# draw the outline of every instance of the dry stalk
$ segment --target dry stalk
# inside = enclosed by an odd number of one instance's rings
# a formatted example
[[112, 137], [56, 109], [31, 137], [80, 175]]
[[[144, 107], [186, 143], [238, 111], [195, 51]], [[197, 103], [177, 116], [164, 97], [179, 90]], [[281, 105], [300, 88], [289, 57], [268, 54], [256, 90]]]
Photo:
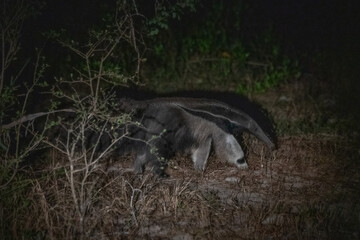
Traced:
[[36, 192], [40, 195], [40, 204], [43, 215], [47, 228], [49, 236], [49, 239], [55, 239], [53, 232], [53, 223], [51, 218], [51, 214], [49, 210], [50, 207], [47, 201], [44, 193], [39, 182], [36, 179], [35, 181], [35, 188]]
[[[43, 113], [37, 114], [31, 116], [25, 115], [28, 102], [30, 95], [33, 91], [35, 87], [39, 85], [39, 82], [41, 77], [42, 71], [44, 71], [45, 66], [41, 62], [41, 51], [38, 51], [34, 69], [32, 82], [29, 87], [25, 85], [26, 89], [23, 102], [21, 104], [20, 119], [8, 124], [1, 125], [0, 131], [1, 129], [0, 137], [4, 139], [6, 144], [7, 149], [3, 160], [0, 164], [5, 168], [11, 169], [12, 173], [6, 182], [0, 185], [0, 189], [5, 188], [14, 178], [18, 171], [19, 163], [23, 161], [26, 156], [39, 146], [43, 139], [46, 129], [45, 127], [36, 131], [34, 130], [33, 123], [36, 118], [45, 115], [49, 115]], [[13, 140], [6, 141], [7, 137], [7, 132], [13, 132], [14, 136], [15, 136]], [[30, 139], [24, 144], [21, 139], [27, 134], [30, 135]], [[11, 153], [8, 151], [15, 146], [13, 152]], [[4, 79], [0, 79], [0, 81], [4, 81]], [[5, 112], [6, 115], [5, 109], [1, 109]], [[27, 125], [23, 124], [27, 122]], [[1, 91], [0, 94], [1, 97]]]
[[177, 219], [177, 211], [179, 204], [179, 199], [185, 190], [187, 190], [189, 185], [192, 181], [192, 179], [190, 179], [185, 184], [177, 182], [176, 181], [174, 188], [175, 188], [173, 196], [173, 206], [175, 219]]
[[130, 187], [132, 191], [132, 193], [130, 199], [130, 207], [131, 213], [133, 220], [137, 227], [138, 225], [138, 223], [136, 215], [136, 208], [134, 206], [134, 199], [136, 192], [142, 193], [143, 192], [139, 189], [135, 188], [127, 181], [125, 181]]

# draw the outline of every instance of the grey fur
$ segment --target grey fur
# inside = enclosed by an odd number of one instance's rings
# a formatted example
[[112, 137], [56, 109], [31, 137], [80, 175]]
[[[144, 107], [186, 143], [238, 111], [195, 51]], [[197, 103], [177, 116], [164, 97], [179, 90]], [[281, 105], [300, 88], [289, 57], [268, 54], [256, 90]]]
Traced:
[[201, 171], [205, 170], [212, 145], [216, 154], [219, 159], [226, 161], [240, 168], [246, 168], [247, 164], [244, 159], [244, 153], [242, 148], [233, 135], [236, 132], [248, 131], [263, 141], [272, 149], [275, 145], [273, 141], [267, 136], [257, 122], [256, 122], [248, 115], [242, 111], [222, 102], [206, 99], [184, 98], [156, 98], [151, 100], [141, 101], [137, 101], [126, 99], [121, 100], [121, 108], [135, 113], [134, 116], [142, 123], [143, 128], [134, 127], [131, 131], [135, 139], [142, 139], [136, 143], [134, 143], [136, 156], [134, 164], [134, 168], [136, 172], [142, 172], [146, 164], [150, 164], [156, 173], [162, 175], [166, 175], [164, 171], [166, 164], [165, 160], [173, 156], [176, 152], [190, 154], [195, 168]]

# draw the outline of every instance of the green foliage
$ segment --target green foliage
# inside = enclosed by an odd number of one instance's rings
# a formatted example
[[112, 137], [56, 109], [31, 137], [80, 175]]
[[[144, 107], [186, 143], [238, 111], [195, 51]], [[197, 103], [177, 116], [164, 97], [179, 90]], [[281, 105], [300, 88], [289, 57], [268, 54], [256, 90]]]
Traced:
[[[75, 39], [64, 31], [50, 31], [49, 35], [58, 39], [63, 38], [62, 42], [86, 54], [84, 47], [94, 45], [102, 37], [109, 45], [115, 42], [119, 33], [124, 34], [118, 45], [106, 62], [101, 63], [101, 54], [96, 51], [92, 54], [87, 55], [88, 62], [80, 61], [71, 51], [65, 52], [65, 61], [60, 68], [69, 67], [61, 70], [61, 74], [66, 77], [73, 73], [74, 68], [83, 72], [88, 70], [97, 71], [100, 65], [106, 79], [101, 86], [107, 88], [112, 84], [123, 85], [129, 82], [144, 83], [150, 88], [159, 91], [163, 91], [187, 89], [202, 89], [231, 90], [243, 94], [254, 92], [262, 92], [275, 87], [288, 79], [299, 77], [299, 71], [296, 62], [283, 55], [279, 42], [269, 30], [261, 36], [246, 38], [246, 30], [243, 26], [243, 16], [247, 6], [243, 1], [231, 1], [227, 2], [219, 1], [180, 0], [176, 1], [156, 1], [153, 12], [148, 10], [144, 16], [141, 12], [144, 6], [140, 5], [135, 7], [129, 3], [118, 2], [116, 13], [109, 5], [102, 13], [101, 23], [90, 28], [88, 40]], [[131, 16], [127, 14], [132, 14], [132, 21], [126, 23], [131, 32], [118, 32], [118, 26], [122, 26], [124, 22], [120, 21], [122, 16]], [[106, 47], [105, 43], [97, 46]], [[253, 62], [260, 63], [254, 67]], [[75, 81], [77, 76], [70, 77]]]
[[9, 85], [5, 85], [0, 96], [0, 110], [1, 108], [0, 115], [0, 122], [3, 122], [3, 120], [7, 112], [11, 107], [13, 104], [17, 102], [17, 100], [16, 93], [19, 87], [19, 85], [15, 85], [12, 81]]
[[179, 0], [173, 4], [165, 2], [158, 2], [156, 5], [156, 14], [146, 22], [146, 26], [149, 37], [153, 37], [159, 34], [161, 31], [169, 29], [169, 21], [175, 19], [180, 20], [182, 15], [184, 11], [188, 11], [195, 12], [196, 8], [196, 2], [199, 0]]
[[[10, 127], [5, 127], [14, 121], [24, 117], [28, 108], [31, 104], [29, 101], [30, 95], [39, 90], [44, 84], [40, 84], [46, 68], [45, 59], [40, 50], [36, 49], [36, 56], [32, 63], [29, 59], [20, 58], [21, 54], [20, 38], [22, 33], [22, 28], [26, 20], [37, 15], [43, 3], [39, 1], [34, 1], [30, 3], [21, 1], [3, 1], [1, 4], [2, 10], [2, 14], [0, 18], [1, 38], [0, 36], [1, 48], [0, 52], [1, 58], [0, 87], [0, 191], [8, 186], [14, 180], [19, 169], [19, 166], [29, 154], [33, 150], [37, 147], [42, 138], [42, 134], [32, 132], [31, 126], [31, 122], [21, 128], [21, 122]], [[24, 145], [23, 138], [28, 137], [28, 142]], [[30, 61], [33, 65], [33, 68], [29, 68]], [[27, 71], [32, 73], [26, 75]]]
[[282, 53], [282, 50], [278, 41], [270, 29], [262, 35], [259, 35], [251, 45], [251, 56], [254, 67], [250, 70], [253, 72], [253, 81], [238, 84], [236, 91], [243, 94], [251, 92], [262, 92], [275, 87], [282, 83], [286, 82], [287, 80], [300, 78], [301, 73], [297, 61], [294, 61]]
[[249, 45], [249, 40], [243, 37], [242, 20], [243, 11], [246, 7], [243, 2], [233, 1], [228, 2], [216, 1], [205, 2], [200, 1], [196, 6], [197, 15], [187, 14], [188, 18], [183, 20], [184, 28], [175, 21], [171, 21], [166, 24], [166, 29], [158, 28], [149, 55], [146, 59], [150, 59], [145, 67], [153, 70], [145, 72], [148, 86], [158, 91], [175, 91], [181, 89], [203, 89], [232, 90], [242, 94], [257, 92], [263, 92], [276, 86], [290, 79], [299, 77], [300, 73], [297, 62], [283, 55], [279, 42], [269, 30], [261, 36], [257, 36]]
[[235, 91], [242, 94], [252, 93], [251, 92], [255, 93], [264, 92], [277, 86], [285, 82], [290, 79], [295, 79], [299, 78], [301, 74], [297, 62], [291, 62], [288, 58], [284, 58], [280, 64], [277, 64], [270, 61], [269, 66], [265, 66], [259, 71], [258, 76], [254, 76], [255, 80], [249, 83], [239, 83]]

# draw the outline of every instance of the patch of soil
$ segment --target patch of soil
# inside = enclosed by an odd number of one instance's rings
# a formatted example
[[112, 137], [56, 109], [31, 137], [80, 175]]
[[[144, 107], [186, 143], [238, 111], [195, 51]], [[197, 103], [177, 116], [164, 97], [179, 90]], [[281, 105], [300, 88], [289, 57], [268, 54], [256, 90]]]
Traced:
[[[65, 173], [57, 170], [59, 166], [50, 166], [50, 175], [34, 182], [28, 199], [35, 204], [30, 205], [29, 215], [22, 218], [26, 223], [24, 229], [37, 229], [36, 236], [45, 236], [56, 239], [146, 239], [171, 239], [175, 240], [210, 239], [360, 239], [360, 168], [357, 163], [360, 158], [360, 152], [352, 140], [336, 132], [326, 131], [322, 128], [312, 124], [319, 119], [321, 103], [306, 94], [306, 86], [296, 82], [273, 91], [253, 97], [273, 115], [275, 124], [285, 123], [290, 126], [279, 133], [278, 150], [270, 152], [261, 142], [245, 133], [244, 142], [247, 154], [248, 169], [239, 169], [211, 156], [206, 169], [203, 173], [194, 170], [191, 159], [183, 156], [178, 156], [170, 161], [168, 168], [169, 178], [161, 179], [153, 175], [149, 169], [143, 175], [137, 175], [132, 172], [132, 158], [113, 159], [110, 165], [100, 165], [89, 178], [81, 181], [82, 174], [78, 174], [79, 180], [74, 179], [74, 185], [80, 188], [73, 191]], [[312, 127], [312, 131], [304, 132], [304, 125], [298, 125], [299, 118], [307, 123], [306, 128]], [[78, 200], [84, 202], [79, 205], [74, 204], [74, 191]], [[79, 211], [84, 211], [84, 218], [79, 218]]]
[[[317, 130], [306, 133], [300, 129], [300, 133], [288, 134], [280, 134], [278, 148], [275, 152], [270, 152], [252, 136], [245, 136], [249, 168], [244, 171], [211, 156], [204, 174], [194, 170], [190, 159], [179, 156], [171, 161], [168, 170], [170, 179], [153, 180], [157, 183], [151, 183], [151, 201], [143, 195], [135, 205], [137, 216], [137, 227], [129, 235], [118, 232], [124, 238], [147, 239], [278, 239], [360, 239], [360, 207], [358, 193], [360, 193], [359, 168], [349, 157], [351, 153], [353, 159], [360, 155], [349, 139], [336, 133]], [[286, 122], [294, 127], [300, 119], [312, 125], [319, 117], [321, 104], [330, 101], [326, 95], [319, 96], [320, 101], [310, 96], [309, 89], [315, 89], [311, 85], [311, 75], [308, 80], [285, 85], [279, 89], [252, 97], [271, 112], [275, 122]]]
[[[279, 142], [279, 148], [275, 152], [269, 153], [263, 145], [253, 138], [249, 138], [248, 157], [249, 168], [245, 170], [237, 169], [212, 156], [204, 173], [199, 172], [193, 169], [190, 158], [178, 157], [171, 161], [168, 171], [170, 178], [166, 179], [154, 179], [144, 184], [143, 188], [152, 189], [146, 193], [151, 195], [140, 197], [135, 205], [138, 224], [135, 230], [131, 233], [117, 232], [120, 236], [139, 239], [217, 239], [225, 237], [231, 239], [336, 239], [336, 237], [359, 238], [359, 222], [350, 222], [359, 216], [360, 205], [351, 198], [346, 198], [349, 189], [345, 190], [342, 177], [338, 175], [340, 166], [336, 146], [338, 140], [327, 136], [302, 136], [280, 137]], [[351, 190], [356, 192], [360, 189], [356, 186]], [[354, 183], [359, 180], [353, 179]]]

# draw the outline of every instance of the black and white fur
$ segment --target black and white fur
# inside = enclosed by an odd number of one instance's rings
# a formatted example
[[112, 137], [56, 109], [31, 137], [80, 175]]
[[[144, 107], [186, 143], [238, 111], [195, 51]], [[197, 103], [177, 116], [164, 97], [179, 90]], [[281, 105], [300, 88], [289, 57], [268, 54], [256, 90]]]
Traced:
[[200, 98], [174, 97], [165, 97], [139, 101], [124, 98], [120, 100], [120, 108], [124, 111], [132, 111], [135, 118], [141, 123], [141, 127], [133, 126], [130, 130], [131, 138], [136, 140], [132, 143], [135, 154], [134, 168], [135, 172], [142, 173], [146, 164], [150, 164], [154, 172], [161, 176], [165, 176], [166, 161], [177, 153], [190, 154], [192, 160], [196, 169], [204, 172], [212, 145], [218, 158], [233, 164], [239, 168], [246, 168], [247, 164], [244, 158], [244, 151], [234, 136], [235, 133], [240, 133], [247, 131], [254, 135], [268, 145], [271, 149], [275, 147], [274, 140], [268, 136], [254, 119], [241, 110], [223, 102], [215, 100]]

